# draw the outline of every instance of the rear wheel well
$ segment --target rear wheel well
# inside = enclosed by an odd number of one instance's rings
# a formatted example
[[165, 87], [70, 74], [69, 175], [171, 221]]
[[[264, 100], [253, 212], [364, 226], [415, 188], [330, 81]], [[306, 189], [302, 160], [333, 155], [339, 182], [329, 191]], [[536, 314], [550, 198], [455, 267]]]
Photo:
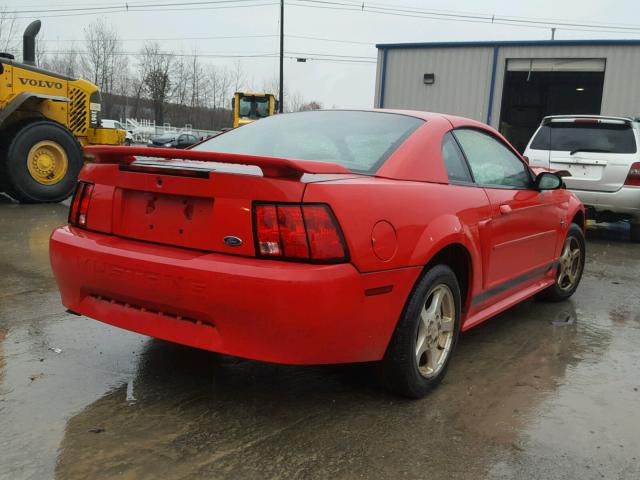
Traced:
[[459, 284], [461, 296], [461, 301], [463, 312], [468, 306], [472, 271], [471, 262], [471, 257], [466, 247], [460, 244], [450, 244], [439, 251], [433, 256], [424, 268], [425, 272], [434, 266], [440, 264], [446, 265], [453, 270]]
[[582, 211], [578, 211], [573, 218], [571, 222], [577, 225], [584, 231], [585, 227], [585, 217], [583, 212]]

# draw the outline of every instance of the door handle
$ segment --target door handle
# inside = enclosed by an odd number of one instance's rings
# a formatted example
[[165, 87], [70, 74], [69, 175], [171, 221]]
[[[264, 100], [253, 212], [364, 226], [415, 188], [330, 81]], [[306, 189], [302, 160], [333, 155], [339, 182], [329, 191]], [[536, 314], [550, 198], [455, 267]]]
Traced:
[[503, 204], [499, 207], [501, 215], [505, 215], [508, 214], [512, 212], [512, 208], [507, 204]]

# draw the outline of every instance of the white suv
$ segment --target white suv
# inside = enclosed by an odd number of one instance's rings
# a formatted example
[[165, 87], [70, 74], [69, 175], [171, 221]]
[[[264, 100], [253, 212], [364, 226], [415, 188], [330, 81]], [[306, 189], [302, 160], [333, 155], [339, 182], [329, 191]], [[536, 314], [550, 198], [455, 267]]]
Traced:
[[627, 220], [631, 223], [631, 240], [640, 243], [640, 153], [638, 147], [640, 143], [640, 124], [637, 119], [601, 116], [574, 115], [546, 116], [530, 141], [524, 153], [532, 167], [546, 167], [551, 169], [567, 171], [572, 175], [564, 178], [567, 188], [573, 191], [587, 207], [588, 215], [597, 221], [608, 222]]

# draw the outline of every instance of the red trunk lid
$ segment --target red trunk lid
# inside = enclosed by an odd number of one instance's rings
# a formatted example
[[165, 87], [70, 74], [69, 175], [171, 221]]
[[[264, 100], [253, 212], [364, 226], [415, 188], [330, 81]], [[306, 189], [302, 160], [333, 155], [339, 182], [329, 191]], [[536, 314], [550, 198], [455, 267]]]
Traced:
[[[349, 171], [337, 165], [317, 162], [306, 162], [238, 156], [222, 157], [218, 154], [160, 149], [135, 149], [98, 147], [86, 149], [97, 161], [84, 166], [80, 179], [95, 183], [87, 220], [87, 229], [143, 241], [201, 250], [249, 256], [255, 255], [253, 231], [252, 207], [254, 201], [301, 203], [306, 183], [300, 179], [304, 173], [344, 173]], [[170, 159], [175, 156], [204, 158], [182, 160]], [[147, 158], [135, 158], [141, 151], [146, 154]], [[208, 156], [214, 161], [203, 161]]]

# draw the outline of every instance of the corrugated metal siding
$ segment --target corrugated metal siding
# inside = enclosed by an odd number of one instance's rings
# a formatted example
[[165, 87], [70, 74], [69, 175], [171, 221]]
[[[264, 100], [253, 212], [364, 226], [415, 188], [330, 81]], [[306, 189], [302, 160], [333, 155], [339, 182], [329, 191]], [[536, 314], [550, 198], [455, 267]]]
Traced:
[[[384, 108], [404, 108], [463, 115], [484, 121], [486, 114], [493, 53], [493, 48], [462, 48], [458, 49], [388, 49], [384, 104]], [[423, 81], [424, 73], [435, 73], [435, 84], [426, 86]]]
[[383, 50], [379, 48], [377, 56], [376, 75], [374, 94], [374, 105], [375, 109], [380, 107], [379, 103], [380, 99], [380, 85], [382, 73], [383, 54]]
[[[431, 48], [389, 49], [386, 74], [384, 108], [404, 108], [433, 111], [460, 115], [483, 121], [487, 119], [489, 93], [493, 52], [493, 47], [463, 47], [459, 48]], [[607, 115], [640, 116], [640, 89], [637, 85], [640, 78], [640, 47], [631, 45], [599, 46], [574, 45], [570, 46], [534, 46], [500, 47], [498, 57], [493, 101], [492, 126], [497, 127], [499, 122], [503, 82], [507, 58], [606, 58], [606, 65], [601, 114]], [[375, 106], [379, 102], [382, 52], [380, 48], [378, 58]], [[423, 73], [436, 73], [435, 85], [423, 85]]]
[[506, 47], [500, 48], [496, 78], [494, 102], [494, 113], [492, 126], [498, 127], [506, 60], [510, 58], [604, 58], [606, 62], [601, 114], [605, 115], [626, 116], [635, 116], [640, 115], [640, 89], [637, 85], [640, 77], [640, 47], [636, 46], [565, 46], [557, 47], [547, 46], [539, 47], [532, 46], [528, 47]]

